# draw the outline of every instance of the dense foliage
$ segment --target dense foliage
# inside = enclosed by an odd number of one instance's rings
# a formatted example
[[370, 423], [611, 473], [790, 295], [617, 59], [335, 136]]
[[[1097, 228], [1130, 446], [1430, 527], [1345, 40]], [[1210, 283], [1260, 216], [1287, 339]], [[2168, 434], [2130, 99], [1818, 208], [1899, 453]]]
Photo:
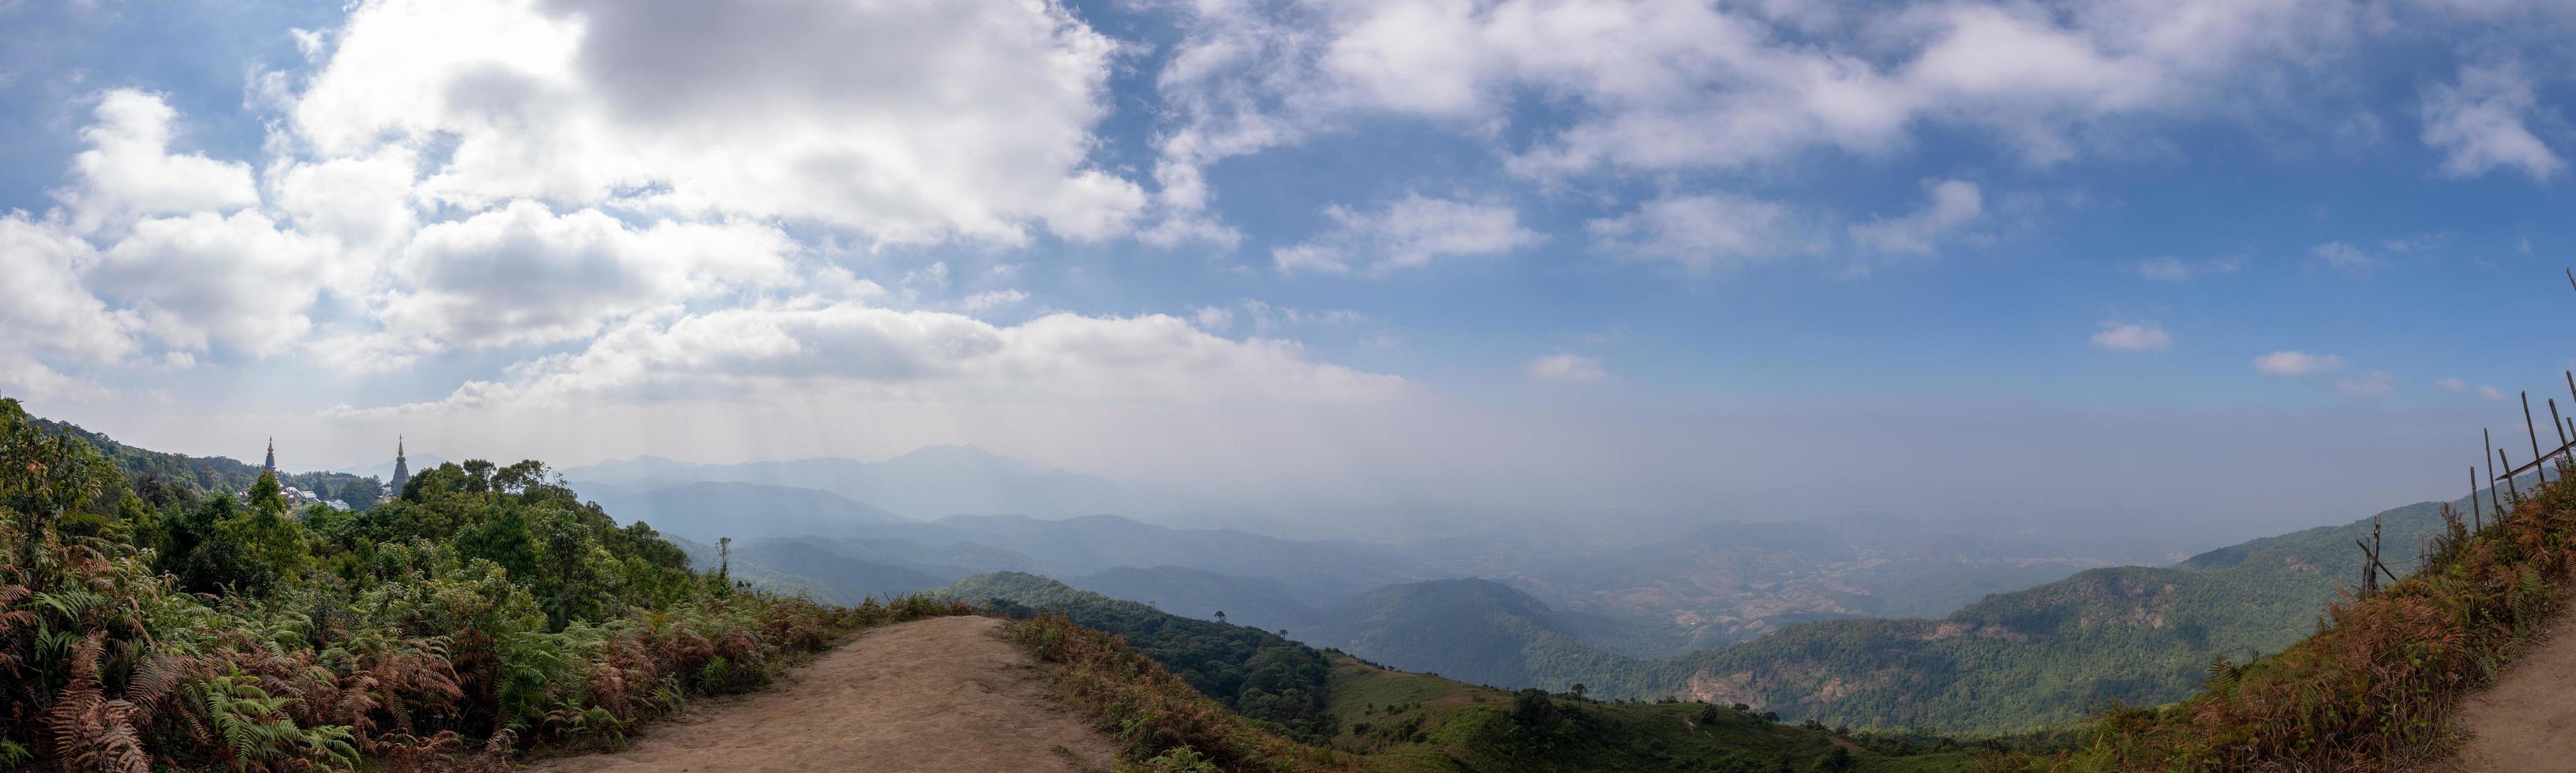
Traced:
[[994, 573], [967, 579], [944, 589], [942, 593], [969, 600], [999, 599], [1014, 605], [1064, 615], [1079, 625], [1122, 636], [1130, 647], [1169, 670], [1192, 688], [1243, 715], [1268, 724], [1281, 734], [1318, 744], [1336, 732], [1325, 706], [1328, 663], [1320, 652], [1276, 634], [1242, 626], [1184, 618], [1140, 604], [1073, 589], [1049, 579], [1020, 573]]
[[623, 527], [573, 496], [538, 463], [444, 465], [416, 476], [399, 501], [361, 513], [286, 507], [274, 477], [258, 477], [242, 496], [190, 486], [131, 485], [88, 438], [41, 430], [14, 400], [0, 399], [0, 546], [0, 688], [0, 765], [43, 764], [94, 770], [408, 767], [466, 756], [498, 759], [528, 745], [617, 743], [634, 721], [671, 711], [690, 695], [745, 689], [769, 679], [795, 653], [821, 648], [839, 632], [874, 622], [966, 610], [928, 601], [837, 609], [740, 589], [717, 573], [692, 573], [681, 553], [640, 523]]
[[2350, 599], [2331, 608], [2331, 625], [2278, 655], [2240, 666], [2221, 659], [2209, 663], [2207, 688], [2189, 700], [2165, 707], [2108, 711], [2094, 723], [2095, 744], [2061, 766], [2075, 770], [2413, 769], [2445, 754], [2457, 739], [2450, 718], [2462, 695], [2492, 682], [2500, 666], [2560, 608], [2576, 576], [2576, 487], [2560, 479], [2513, 497], [2507, 518], [2473, 529], [2446, 510], [2445, 531], [2432, 545], [2423, 569], [2375, 594]]

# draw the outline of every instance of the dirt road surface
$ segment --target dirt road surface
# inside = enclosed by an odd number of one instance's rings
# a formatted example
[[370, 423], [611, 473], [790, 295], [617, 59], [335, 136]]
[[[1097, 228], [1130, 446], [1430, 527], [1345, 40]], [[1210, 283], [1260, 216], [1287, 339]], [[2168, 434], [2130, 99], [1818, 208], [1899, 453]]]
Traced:
[[2564, 773], [2576, 771], [2576, 610], [2564, 611], [2543, 638], [2504, 669], [2495, 686], [2463, 703], [2457, 726], [2473, 735], [2458, 758], [2459, 770], [2481, 773]]
[[869, 631], [827, 653], [775, 686], [740, 698], [695, 704], [684, 718], [647, 725], [627, 751], [547, 760], [530, 769], [563, 773], [800, 773], [806, 771], [1074, 771], [1110, 769], [1115, 746], [1053, 695], [1041, 666], [1022, 650], [999, 637], [1003, 621], [979, 617], [944, 617], [905, 623]]

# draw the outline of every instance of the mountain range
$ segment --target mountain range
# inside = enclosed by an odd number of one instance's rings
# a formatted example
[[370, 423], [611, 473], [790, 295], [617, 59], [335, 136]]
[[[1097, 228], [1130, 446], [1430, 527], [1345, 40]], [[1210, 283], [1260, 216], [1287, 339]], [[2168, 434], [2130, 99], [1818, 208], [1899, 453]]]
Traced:
[[695, 464], [648, 456], [559, 470], [574, 488], [593, 498], [608, 499], [679, 483], [710, 482], [754, 483], [829, 491], [909, 518], [926, 519], [963, 514], [1012, 514], [1051, 518], [1114, 513], [1146, 520], [1228, 507], [1216, 500], [1042, 466], [998, 455], [974, 446], [940, 444], [876, 462], [828, 458], [724, 464]]

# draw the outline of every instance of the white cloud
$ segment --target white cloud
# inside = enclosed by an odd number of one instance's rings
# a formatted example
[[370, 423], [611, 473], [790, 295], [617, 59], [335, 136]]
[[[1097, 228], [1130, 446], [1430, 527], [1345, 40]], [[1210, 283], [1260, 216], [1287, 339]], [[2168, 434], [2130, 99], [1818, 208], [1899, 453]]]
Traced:
[[2492, 401], [2501, 401], [2506, 399], [2506, 396], [2498, 389], [2490, 385], [2482, 385], [2477, 389], [2477, 393], [2483, 398]]
[[20, 212], [0, 217], [0, 296], [10, 300], [0, 306], [0, 347], [0, 392], [40, 398], [95, 395], [102, 389], [61, 372], [45, 362], [111, 363], [132, 354], [137, 348], [128, 331], [137, 324], [131, 315], [114, 312], [81, 285], [79, 275], [99, 261], [95, 249], [56, 224], [32, 221]]
[[1316, 241], [1274, 250], [1273, 261], [1282, 273], [1310, 272], [1344, 274], [1359, 270], [1374, 274], [1424, 266], [1439, 258], [1502, 254], [1543, 241], [1545, 237], [1519, 225], [1517, 212], [1509, 205], [1430, 198], [1411, 193], [1375, 212], [1363, 212], [1336, 205], [1324, 210], [1337, 226]]
[[777, 228], [756, 225], [661, 222], [639, 230], [594, 209], [558, 215], [533, 201], [518, 201], [470, 218], [423, 227], [392, 269], [408, 288], [388, 302], [382, 314], [388, 329], [469, 348], [585, 339], [614, 319], [643, 310], [743, 287], [781, 284], [792, 276], [787, 255], [796, 248]]
[[1247, 299], [1237, 305], [1251, 321], [1255, 334], [1266, 335], [1280, 330], [1311, 325], [1334, 328], [1349, 328], [1368, 322], [1368, 316], [1355, 311], [1336, 309], [1313, 311], [1271, 304], [1263, 301]]
[[2422, 96], [2423, 142], [2445, 154], [2443, 173], [2455, 177], [2470, 177], [2505, 168], [2518, 169], [2537, 182], [2550, 180], [2564, 168], [2564, 160], [2527, 125], [2538, 107], [2530, 80], [2515, 65], [2463, 66], [2454, 84], [2427, 86]]
[[949, 285], [951, 273], [949, 266], [945, 261], [936, 261], [926, 266], [907, 271], [899, 282], [905, 286], [922, 285], [939, 288], [944, 288]]
[[2131, 267], [2132, 272], [2143, 278], [2159, 281], [2181, 282], [2204, 276], [2235, 273], [2241, 269], [2245, 261], [2242, 257], [2217, 258], [2198, 261], [2185, 261], [2169, 256], [2161, 256], [2140, 261]]
[[282, 228], [257, 210], [243, 210], [228, 217], [202, 212], [184, 217], [150, 219], [135, 223], [126, 236], [102, 251], [102, 260], [86, 277], [92, 290], [138, 314], [146, 331], [170, 346], [202, 352], [219, 343], [259, 357], [283, 354], [312, 328], [306, 313], [324, 289], [345, 282], [355, 267], [342, 260], [337, 241]]
[[1983, 214], [1983, 198], [1977, 185], [1962, 180], [1944, 179], [1923, 181], [1929, 200], [1923, 207], [1907, 215], [1854, 225], [1850, 229], [1851, 237], [1864, 248], [1882, 252], [1933, 253], [1946, 236], [1975, 221]]
[[979, 312], [1023, 303], [1030, 297], [1028, 293], [1015, 289], [998, 290], [981, 292], [970, 295], [960, 301], [959, 307], [968, 312]]
[[542, 358], [513, 368], [508, 382], [469, 382], [442, 401], [345, 412], [356, 415], [438, 413], [489, 407], [524, 408], [578, 404], [644, 404], [705, 398], [756, 396], [776, 391], [892, 401], [1076, 403], [1080, 402], [1371, 401], [1407, 391], [1404, 380], [1306, 360], [1294, 342], [1260, 339], [1238, 342], [1208, 334], [1177, 317], [1158, 315], [1122, 318], [1053, 314], [1005, 328], [954, 313], [892, 310], [856, 304], [804, 300], [728, 309], [670, 319], [634, 319], [610, 330], [578, 353]]
[[2345, 366], [2345, 362], [2341, 357], [2330, 354], [2321, 355], [2286, 350], [2273, 352], [2256, 357], [2253, 362], [2254, 367], [2259, 373], [2278, 376], [2297, 376], [2338, 370]]
[[1145, 202], [1137, 185], [1090, 166], [1091, 128], [1107, 112], [1102, 93], [1116, 46], [1052, 2], [966, 3], [918, 0], [858, 4], [803, 0], [734, 7], [675, 0], [644, 2], [496, 0], [373, 0], [358, 5], [293, 110], [293, 130], [326, 158], [372, 156], [384, 147], [448, 149], [444, 163], [426, 171], [418, 194], [433, 201], [476, 209], [531, 198], [574, 209], [617, 202], [690, 216], [774, 217], [830, 224], [887, 244], [936, 242], [958, 237], [1019, 244], [1035, 222], [1070, 239], [1095, 239], [1123, 233]]
[[1706, 273], [1816, 249], [1815, 239], [1786, 205], [1745, 196], [1728, 194], [1707, 194], [1659, 199], [1644, 203], [1631, 213], [1589, 221], [1586, 226], [1600, 248], [1624, 256], [1673, 261], [1692, 273]]
[[1158, 82], [1181, 125], [1163, 138], [1157, 176], [1169, 198], [1196, 213], [1211, 195], [1200, 169], [1213, 162], [1345, 129], [1373, 112], [1409, 116], [1481, 138], [1503, 137], [1534, 94], [1560, 109], [1505, 152], [1510, 170], [1545, 178], [1603, 170], [1645, 173], [1767, 164], [1819, 147], [1879, 156], [1904, 147], [1918, 125], [1985, 130], [2035, 164], [2061, 161], [2094, 144], [2128, 152], [2141, 119], [2219, 115], [2291, 87], [2346, 45], [2363, 15], [2349, 4], [2324, 0], [2103, 1], [2064, 7], [1990, 3], [1924, 5], [1863, 14], [1803, 3], [1711, 3], [1698, 0], [1326, 0], [1299, 4], [1204, 2], [1189, 4], [1183, 39]]
[[299, 230], [335, 236], [355, 251], [379, 254], [391, 251], [419, 227], [419, 216], [409, 199], [416, 175], [414, 156], [402, 148], [387, 148], [372, 156], [339, 158], [318, 162], [284, 161], [269, 171], [270, 202], [289, 217]]
[[1232, 326], [1235, 314], [1229, 309], [1218, 306], [1202, 306], [1193, 310], [1191, 318], [1200, 329], [1212, 332], [1223, 332]]
[[1565, 384], [1579, 384], [1597, 381], [1607, 377], [1598, 358], [1568, 353], [1560, 353], [1535, 358], [1525, 363], [1522, 370], [1527, 377], [1546, 382]]
[[2392, 374], [2386, 371], [2373, 371], [2358, 379], [2338, 379], [2335, 384], [2335, 388], [2344, 395], [2357, 398], [2374, 398], [2391, 393], [2396, 389]]
[[2457, 393], [2467, 390], [2467, 384], [2463, 380], [2452, 377], [2445, 377], [2435, 381], [2436, 385], [2444, 390]]
[[2118, 323], [2106, 321], [2102, 325], [2102, 329], [2091, 336], [2090, 340], [2093, 345], [2106, 350], [2127, 352], [2161, 350], [2170, 348], [2172, 341], [2170, 334], [2153, 324]]
[[71, 210], [72, 228], [85, 234], [125, 223], [135, 217], [202, 212], [229, 212], [258, 204], [258, 196], [249, 167], [244, 163], [216, 161], [200, 154], [179, 155], [168, 152], [177, 115], [159, 95], [127, 89], [105, 91], [94, 112], [95, 122], [81, 131], [81, 139], [90, 146], [72, 159], [74, 185], [55, 194]]
[[2366, 276], [2390, 265], [2389, 260], [2369, 253], [2351, 244], [2343, 242], [2330, 242], [2318, 245], [2311, 250], [2311, 263], [2330, 269], [2349, 274]]

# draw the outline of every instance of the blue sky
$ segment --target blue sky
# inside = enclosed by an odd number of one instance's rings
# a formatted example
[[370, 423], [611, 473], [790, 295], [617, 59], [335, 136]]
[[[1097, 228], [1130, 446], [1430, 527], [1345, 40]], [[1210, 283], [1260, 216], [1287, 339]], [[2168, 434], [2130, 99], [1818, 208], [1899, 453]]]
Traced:
[[[2451, 491], [2479, 426], [2504, 427], [2520, 410], [2481, 389], [2559, 396], [2569, 358], [2549, 324], [2576, 298], [2564, 285], [2571, 10], [2541, 0], [2251, 0], [1881, 3], [1618, 0], [771, 2], [47, 2], [0, 3], [13, 42], [0, 52], [0, 291], [36, 302], [0, 312], [0, 390], [45, 412], [171, 450], [244, 456], [271, 433], [315, 467], [370, 462], [397, 431], [449, 458], [537, 456], [571, 464], [644, 453], [704, 460], [891, 454], [922, 443], [970, 442], [1072, 468], [1196, 489], [1486, 498], [1567, 511], [1629, 509], [1772, 517], [1820, 509], [2112, 519], [2158, 512], [2226, 534], [2332, 520]], [[1901, 459], [1859, 483], [1840, 472], [1858, 454]]]

